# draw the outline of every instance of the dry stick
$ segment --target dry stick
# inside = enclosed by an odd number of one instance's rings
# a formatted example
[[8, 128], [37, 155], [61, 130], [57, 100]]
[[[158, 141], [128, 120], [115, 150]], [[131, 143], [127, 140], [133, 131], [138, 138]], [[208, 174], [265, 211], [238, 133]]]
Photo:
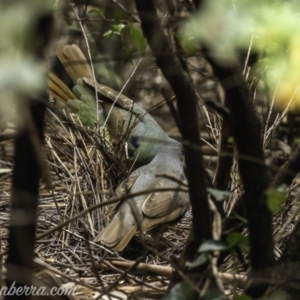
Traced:
[[[119, 93], [115, 99], [107, 115], [105, 122], [104, 121], [103, 127], [105, 127], [108, 121], [110, 115], [113, 109], [113, 108], [117, 102], [119, 98], [122, 94], [125, 88], [128, 84], [137, 70], [137, 69], [142, 61], [142, 59], [141, 57], [137, 64], [134, 68], [132, 72], [126, 82], [123, 86]], [[96, 86], [95, 87], [96, 89]]]
[[[167, 266], [163, 266], [144, 263], [140, 263], [136, 265], [134, 261], [124, 260], [109, 259], [109, 262], [114, 265], [117, 266], [124, 268], [127, 268], [134, 267], [130, 270], [139, 270], [147, 272], [151, 272], [159, 276], [164, 276], [168, 278], [171, 278], [174, 272], [174, 268]], [[222, 281], [226, 284], [237, 284], [239, 288], [244, 288], [247, 280], [247, 276], [245, 275], [237, 275], [229, 273], [218, 273], [218, 275]], [[108, 262], [104, 261], [101, 263], [105, 264]]]
[[73, 282], [79, 285], [84, 286], [92, 290], [99, 292], [101, 292], [101, 290], [100, 289], [90, 285], [86, 284], [84, 280], [75, 279], [73, 276], [69, 276], [61, 272], [57, 269], [53, 267], [45, 262], [38, 258], [34, 258], [34, 263], [40, 267], [41, 267], [45, 268], [58, 275], [62, 277], [67, 279], [69, 282]]
[[67, 248], [67, 250], [80, 264], [84, 265], [85, 264], [79, 256], [73, 251], [70, 250], [72, 249]]
[[[219, 240], [221, 239], [222, 229], [222, 219], [219, 211], [215, 203], [210, 199], [209, 198], [209, 203], [210, 209], [213, 215], [212, 228], [212, 235], [214, 240]], [[213, 251], [212, 256], [211, 262], [212, 274], [213, 275], [218, 286], [220, 291], [225, 292], [224, 287], [219, 275], [217, 263], [220, 255], [220, 251]]]
[[139, 19], [136, 16], [136, 15], [130, 12], [120, 3], [116, 0], [111, 0], [114, 4], [122, 10], [129, 15], [130, 15], [131, 19], [132, 17], [134, 21], [135, 19], [135, 22], [139, 23]]
[[80, 18], [79, 17], [75, 8], [74, 6], [73, 9], [77, 19], [82, 32], [86, 43], [87, 48], [90, 61], [90, 66], [92, 71], [94, 84], [95, 86], [94, 90], [95, 94], [96, 106], [96, 115], [97, 127], [99, 123], [99, 117], [98, 113], [99, 109], [99, 102], [97, 88], [97, 83], [94, 70], [93, 63], [90, 50], [88, 39], [85, 32], [83, 25]]
[[243, 75], [247, 80], [246, 74], [246, 71], [248, 64], [252, 48], [253, 42], [253, 37], [254, 37], [252, 33], [251, 37], [250, 42], [247, 53], [246, 59], [244, 64]]
[[166, 294], [167, 288], [168, 287], [161, 288], [161, 291], [153, 291], [153, 288], [142, 287], [138, 286], [121, 286], [117, 288], [121, 291], [123, 291], [128, 294], [133, 294], [134, 292], [135, 299], [162, 299], [162, 297]]
[[[204, 104], [203, 109], [203, 111], [206, 116], [206, 117], [208, 121], [209, 127], [211, 130], [210, 130], [212, 135], [215, 142], [217, 143], [218, 139], [214, 130], [213, 129], [212, 131], [213, 127], [211, 121], [211, 117], [210, 119], [209, 114], [206, 106]], [[198, 99], [200, 100], [201, 98], [198, 94], [197, 92], [196, 94]], [[212, 145], [210, 146], [214, 148]]]
[[[173, 273], [173, 269], [172, 267], [156, 265], [149, 264], [140, 262], [141, 263], [136, 264], [136, 262], [125, 260], [123, 260], [109, 259], [109, 262], [114, 265], [125, 268], [127, 268], [131, 267], [131, 271], [138, 270], [142, 270], [142, 271], [155, 273], [156, 275], [163, 276], [170, 278], [172, 278], [171, 277]], [[106, 264], [106, 260], [101, 263]]]
[[[264, 138], [263, 145], [266, 145], [267, 139], [268, 134], [266, 133], [271, 130], [269, 129], [268, 128], [268, 127], [274, 104], [277, 91], [283, 74], [283, 71], [282, 71], [278, 80], [276, 87], [273, 94], [269, 109], [267, 117], [265, 124], [264, 132], [263, 136]], [[284, 64], [283, 62], [282, 70], [284, 69]], [[276, 121], [276, 119], [273, 125], [273, 127]]]
[[[134, 265], [129, 268], [126, 272], [122, 273], [120, 277], [116, 280], [105, 290], [104, 290], [103, 294], [106, 294], [112, 291], [112, 290], [119, 282], [119, 281], [127, 275], [128, 275], [127, 273], [137, 265], [147, 256], [148, 252], [149, 251], [145, 251], [144, 255], [139, 258], [135, 261]], [[102, 295], [101, 293], [101, 295], [94, 300], [98, 300]]]
[[[103, 283], [101, 279], [100, 278], [99, 274], [97, 270], [94, 258], [92, 254], [92, 250], [89, 241], [89, 232], [86, 227], [85, 223], [81, 220], [80, 221], [81, 225], [83, 226], [85, 238], [86, 244], [88, 250], [89, 256], [92, 266], [92, 271], [93, 271], [95, 275], [97, 280], [101, 286], [102, 290], [103, 289], [105, 288]], [[109, 294], [105, 294], [108, 296], [109, 300], [110, 298]]]
[[[139, 268], [136, 268], [135, 265], [139, 265], [141, 263], [136, 264], [136, 262], [132, 262], [132, 264], [127, 266], [129, 268], [125, 271], [118, 269], [115, 265], [117, 264], [111, 264], [111, 261], [109, 260], [105, 260], [107, 261], [103, 261], [101, 265], [104, 266], [108, 267], [120, 273], [121, 273], [121, 278], [118, 278], [117, 282], [118, 282], [126, 276], [131, 279], [132, 282], [136, 282], [143, 285], [153, 289], [159, 292], [163, 291], [159, 288], [152, 286], [146, 282], [143, 281], [137, 278], [132, 277], [129, 273], [130, 273], [131, 270], [139, 270]], [[110, 289], [111, 291], [111, 286]], [[140, 262], [140, 259], [139, 260]]]
[[[52, 185], [51, 192], [50, 190], [53, 199], [53, 203], [54, 202], [59, 215], [60, 215], [61, 219], [63, 219], [63, 215], [57, 202], [57, 200], [54, 193], [54, 189]], [[50, 144], [50, 140], [47, 138], [45, 138], [44, 145], [46, 141], [47, 145], [48, 143], [48, 147], [50, 145], [51, 148], [53, 146]], [[56, 170], [55, 171], [56, 173]]]
[[[83, 35], [85, 39], [89, 57], [90, 61], [90, 65], [92, 70], [93, 75], [93, 79], [95, 87], [94, 92], [95, 90], [96, 109], [96, 125], [98, 129], [99, 123], [99, 113], [98, 115], [99, 107], [99, 102], [97, 88], [97, 82], [92, 59], [89, 43], [85, 32], [81, 20], [80, 20], [75, 8], [74, 7], [74, 11], [76, 15], [78, 21]], [[99, 192], [99, 180], [97, 175], [96, 178], [96, 188]], [[96, 158], [97, 162], [96, 167], [96, 171], [98, 171], [99, 167], [98, 155]], [[96, 193], [98, 202], [100, 202], [99, 193]], [[93, 236], [95, 236], [93, 228], [93, 226], [91, 226]]]
[[283, 225], [281, 226], [279, 230], [274, 237], [274, 238], [275, 243], [279, 243], [278, 242], [283, 240], [286, 237], [291, 235], [291, 232], [287, 231], [287, 227], [292, 223], [299, 214], [300, 210], [300, 205], [294, 206], [291, 212], [290, 215]]
[[[209, 102], [206, 100], [207, 101], [203, 101], [203, 100], [200, 96], [195, 90], [196, 95], [198, 100], [197, 105], [197, 107], [200, 112], [201, 117], [204, 121], [204, 112], [202, 108], [202, 107], [209, 106], [208, 103], [215, 103], [214, 104], [214, 106], [216, 106], [215, 102], [211, 101]], [[216, 138], [211, 126], [205, 126], [205, 129], [208, 134], [210, 138], [214, 138], [211, 136], [213, 135], [215, 139]], [[202, 105], [199, 102], [206, 104], [201, 106]], [[207, 119], [210, 120], [210, 118]], [[209, 121], [208, 121], [209, 123], [211, 122]]]
[[[117, 101], [122, 94], [122, 93], [128, 84], [130, 80], [131, 80], [133, 76], [136, 72], [139, 66], [143, 60], [143, 57], [140, 58], [140, 59], [129, 76], [129, 77], [123, 86], [113, 103], [107, 115], [107, 117], [104, 123], [103, 127], [105, 127], [111, 113], [113, 108], [115, 105]], [[149, 46], [148, 45], [144, 53], [147, 53], [149, 48]], [[162, 19], [164, 20], [166, 16]], [[130, 124], [130, 123], [131, 122], [127, 123]], [[96, 85], [95, 86], [96, 88]]]
[[200, 295], [202, 291], [198, 288], [186, 274], [176, 265], [174, 261], [173, 261], [169, 258], [163, 255], [154, 248], [152, 247], [147, 246], [149, 245], [144, 244], [144, 247], [150, 251], [152, 251], [156, 256], [160, 257], [171, 264], [176, 272], [177, 272], [176, 276], [178, 274], [183, 282], [186, 282], [190, 284], [190, 285], [194, 290], [196, 292]]
[[300, 146], [298, 146], [285, 163], [281, 166], [273, 179], [271, 184], [270, 186], [274, 188], [278, 187], [280, 184], [285, 183], [286, 185], [290, 185], [293, 179], [298, 173], [300, 169]]
[[[94, 242], [89, 241], [89, 244], [95, 247], [97, 247], [105, 251], [111, 255], [112, 255], [116, 254], [114, 252], [109, 250], [103, 246], [99, 244], [97, 244]], [[72, 235], [82, 240], [84, 240], [84, 237], [78, 234], [73, 231], [68, 230], [70, 229], [64, 229], [64, 228], [61, 230], [65, 231], [71, 235]], [[58, 226], [58, 225], [53, 223], [49, 221], [44, 221], [50, 224], [54, 227]]]
[[280, 284], [281, 288], [287, 291], [289, 295], [289, 299], [299, 299], [299, 268], [300, 254], [299, 256], [300, 250], [299, 244], [300, 230], [300, 225], [299, 221], [298, 221], [286, 244], [284, 251], [278, 262], [278, 269], [277, 273], [280, 280]]
[[[77, 151], [80, 157], [81, 157], [80, 155], [77, 147], [75, 147], [74, 150], [74, 158], [75, 174], [76, 182], [78, 190], [79, 190], [81, 202], [84, 209], [87, 209], [88, 206], [81, 190], [81, 188], [77, 172], [76, 171], [77, 160], [76, 159], [76, 155]], [[95, 233], [94, 235], [93, 223], [90, 214], [87, 214], [89, 224], [92, 231], [92, 234], [94, 237]]]

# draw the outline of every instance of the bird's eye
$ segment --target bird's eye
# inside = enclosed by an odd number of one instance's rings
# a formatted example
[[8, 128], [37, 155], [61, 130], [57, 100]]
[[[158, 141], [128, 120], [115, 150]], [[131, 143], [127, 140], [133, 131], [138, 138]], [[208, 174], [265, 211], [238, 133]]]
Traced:
[[140, 146], [140, 142], [138, 137], [137, 136], [133, 136], [131, 137], [130, 137], [129, 141], [132, 146], [136, 149]]

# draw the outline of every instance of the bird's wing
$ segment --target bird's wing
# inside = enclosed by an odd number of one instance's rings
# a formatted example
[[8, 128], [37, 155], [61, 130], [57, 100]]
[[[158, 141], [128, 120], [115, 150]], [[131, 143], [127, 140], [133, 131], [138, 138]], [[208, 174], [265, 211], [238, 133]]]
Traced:
[[[179, 200], [178, 197], [180, 196], [179, 192], [173, 191], [157, 191], [159, 192], [154, 192], [150, 194], [149, 195], [144, 203], [142, 208], [143, 212], [147, 217], [154, 218], [158, 218], [166, 215], [178, 207]], [[160, 185], [160, 187], [165, 187], [162, 185]]]
[[157, 218], [144, 218], [144, 219], [141, 226], [143, 231], [149, 231], [153, 229], [159, 225], [169, 223], [179, 218], [184, 215], [185, 209], [184, 211], [182, 207], [180, 207], [170, 211], [167, 215]]
[[[118, 209], [123, 202], [122, 200], [114, 206], [113, 209], [116, 210], [116, 213], [112, 220], [97, 236], [94, 241], [99, 242], [109, 248], [111, 248], [116, 251], [122, 251], [127, 245], [137, 230], [137, 226], [135, 220], [135, 218], [131, 212], [130, 207], [126, 207], [122, 210]], [[124, 195], [129, 192], [138, 177], [138, 174], [130, 176], [119, 185], [115, 192], [115, 196], [120, 196]]]
[[178, 191], [167, 191], [165, 192], [155, 192], [151, 194], [143, 204], [142, 210], [145, 216], [142, 225], [143, 231], [148, 231], [154, 228], [159, 225], [171, 222], [179, 218], [184, 215], [187, 210], [189, 206], [188, 195], [186, 192]]
[[[120, 197], [127, 194], [130, 190], [134, 183], [138, 177], [138, 175], [133, 175], [135, 174], [131, 175], [119, 184], [119, 185], [115, 191], [114, 194], [116, 197]], [[111, 205], [109, 211], [111, 213], [116, 213], [119, 206], [123, 201], [119, 201]]]
[[138, 177], [138, 174], [133, 174], [130, 176], [121, 183], [117, 188], [115, 192], [115, 195], [118, 197], [127, 193], [128, 193]]

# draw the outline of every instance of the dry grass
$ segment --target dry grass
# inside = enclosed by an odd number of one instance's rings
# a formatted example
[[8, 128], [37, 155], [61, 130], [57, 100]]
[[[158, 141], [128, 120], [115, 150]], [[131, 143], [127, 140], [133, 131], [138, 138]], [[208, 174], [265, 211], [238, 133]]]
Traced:
[[[141, 273], [137, 275], [126, 274], [122, 268], [116, 267], [109, 263], [109, 258], [116, 257], [123, 259], [117, 254], [91, 241], [97, 234], [111, 219], [113, 205], [104, 205], [80, 217], [76, 216], [91, 207], [103, 203], [111, 198], [118, 183], [125, 178], [127, 169], [116, 155], [108, 141], [102, 132], [89, 131], [79, 125], [75, 126], [59, 120], [56, 116], [49, 112], [45, 143], [45, 155], [53, 185], [53, 190], [47, 190], [43, 181], [41, 183], [37, 227], [36, 255], [38, 259], [36, 263], [37, 270], [44, 270], [38, 275], [44, 277], [49, 276], [49, 272], [56, 273], [61, 283], [74, 282], [77, 290], [75, 296], [82, 300], [88, 295], [99, 295], [106, 290], [110, 293], [120, 290], [128, 294], [145, 295], [162, 295], [166, 290], [169, 281], [161, 276], [152, 276]], [[164, 235], [164, 239], [173, 245], [157, 242], [146, 236], [145, 243], [151, 248], [155, 244], [155, 250], [143, 250], [142, 245], [136, 246], [141, 249], [136, 253], [129, 248], [126, 255], [133, 260], [139, 257], [141, 262], [157, 265], [169, 265], [170, 256], [179, 255], [186, 240], [190, 225], [191, 215], [187, 214], [179, 224], [172, 227]], [[11, 150], [3, 154], [1, 161], [0, 187], [1, 191], [0, 206], [0, 216], [2, 243], [3, 250], [7, 249], [9, 210], [13, 148], [13, 140], [2, 141], [2, 147]], [[74, 123], [81, 124], [74, 116]]]
[[[47, 190], [41, 181], [36, 249], [36, 267], [41, 277], [53, 276], [62, 283], [74, 284], [76, 288], [75, 296], [79, 299], [96, 298], [102, 294], [110, 294], [112, 299], [123, 299], [129, 294], [136, 299], [147, 298], [158, 298], [165, 294], [169, 282], [168, 269], [172, 264], [173, 258], [179, 256], [185, 243], [191, 227], [191, 212], [187, 213], [180, 223], [169, 228], [163, 235], [164, 240], [154, 241], [147, 236], [143, 240], [145, 248], [135, 239], [121, 256], [92, 242], [93, 238], [111, 220], [113, 204], [100, 206], [106, 201], [110, 200], [117, 185], [125, 178], [130, 167], [125, 165], [115, 153], [122, 153], [116, 147], [111, 145], [104, 131], [91, 131], [83, 128], [78, 120], [74, 115], [72, 122], [63, 122], [56, 116], [49, 112], [45, 142], [45, 154], [54, 190]], [[0, 142], [1, 153], [0, 166], [0, 219], [3, 250], [7, 249], [9, 210], [13, 148], [13, 139], [7, 139]], [[274, 233], [276, 241], [276, 254], [278, 258], [299, 215], [299, 181], [297, 177], [287, 191], [287, 200], [282, 212], [274, 216]], [[202, 129], [202, 134], [206, 145], [213, 149], [217, 148], [220, 132], [220, 118], [214, 113], [199, 104], [199, 114], [205, 120]], [[226, 211], [230, 210], [241, 192], [236, 159], [232, 167], [230, 187], [233, 192], [231, 198], [225, 203]], [[149, 270], [134, 270], [129, 265], [125, 268], [111, 262], [112, 257], [127, 263], [131, 261], [140, 262], [155, 266], [161, 266], [166, 268]], [[222, 267], [222, 272], [244, 274], [243, 263], [232, 255]], [[217, 158], [211, 151], [204, 157], [206, 166], [210, 174], [215, 173]], [[279, 125], [276, 118], [275, 123], [271, 124], [265, 132], [265, 145], [270, 144], [272, 136]], [[227, 285], [227, 293], [232, 295], [236, 287]], [[82, 216], [82, 212], [96, 205], [99, 206]], [[247, 254], [243, 257], [247, 262]], [[276, 154], [281, 149], [275, 149]]]

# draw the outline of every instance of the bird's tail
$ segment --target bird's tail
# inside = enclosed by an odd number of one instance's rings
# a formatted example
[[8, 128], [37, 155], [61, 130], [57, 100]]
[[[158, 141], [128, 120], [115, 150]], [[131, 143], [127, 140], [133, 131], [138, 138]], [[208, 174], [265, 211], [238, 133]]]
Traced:
[[[58, 60], [72, 82], [72, 85], [71, 90], [54, 72], [50, 72], [49, 76], [48, 87], [49, 93], [56, 99], [61, 102], [65, 102], [76, 98], [72, 90], [74, 86], [78, 85], [78, 80], [80, 80], [82, 86], [82, 79], [87, 87], [94, 89], [96, 88], [98, 93], [109, 101], [104, 101], [104, 104], [108, 105], [106, 110], [105, 106], [106, 114], [115, 100], [117, 100], [115, 104], [130, 112], [134, 106], [134, 102], [130, 99], [109, 87], [95, 82], [92, 69], [84, 54], [78, 46], [74, 44], [57, 47], [56, 55]], [[145, 113], [147, 112], [136, 106], [135, 109], [140, 109], [139, 113]]]
[[53, 97], [56, 100], [56, 104], [58, 108], [65, 108], [67, 104], [68, 100], [72, 100], [77, 98], [76, 97], [72, 91], [70, 89], [55, 73], [51, 72], [50, 72], [48, 76], [48, 94]]
[[87, 60], [84, 54], [81, 50], [75, 43], [71, 45], [67, 45], [58, 47], [56, 53], [57, 57], [62, 64], [65, 70], [71, 79], [74, 85], [76, 85], [79, 78], [84, 78], [84, 77], [92, 79], [93, 77], [93, 72], [90, 65]]
[[119, 213], [113, 219], [97, 236], [94, 241], [99, 243], [113, 250], [118, 252], [123, 250], [127, 246], [129, 242], [137, 231], [137, 226], [134, 224], [130, 224], [124, 221], [124, 217], [123, 219]]
[[[77, 45], [73, 44], [73, 45], [58, 46], [56, 53], [56, 63], [60, 65], [59, 70], [56, 74], [55, 70], [50, 70], [48, 77], [48, 94], [52, 96], [56, 101], [58, 108], [64, 108], [67, 106], [67, 102], [70, 100], [78, 99], [71, 89], [77, 84], [77, 80], [84, 77], [89, 78], [93, 78], [93, 73], [91, 67], [88, 62], [84, 54]], [[72, 81], [71, 84], [66, 83], [66, 79], [65, 81], [60, 78], [67, 78]], [[66, 76], [62, 76], [63, 73]]]

